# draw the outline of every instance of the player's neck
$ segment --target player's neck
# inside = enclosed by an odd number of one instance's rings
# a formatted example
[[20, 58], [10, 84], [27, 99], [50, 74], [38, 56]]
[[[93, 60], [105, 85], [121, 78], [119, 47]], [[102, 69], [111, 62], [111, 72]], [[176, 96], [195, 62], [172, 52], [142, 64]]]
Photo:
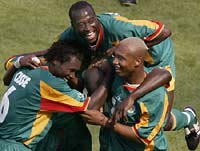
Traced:
[[144, 70], [140, 71], [134, 72], [127, 77], [124, 81], [127, 83], [132, 84], [141, 84], [144, 80], [146, 77], [146, 72]]

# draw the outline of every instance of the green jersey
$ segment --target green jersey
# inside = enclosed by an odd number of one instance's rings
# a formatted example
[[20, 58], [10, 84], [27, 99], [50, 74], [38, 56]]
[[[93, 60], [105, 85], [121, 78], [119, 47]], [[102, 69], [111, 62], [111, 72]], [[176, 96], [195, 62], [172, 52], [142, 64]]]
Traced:
[[[153, 40], [157, 38], [164, 28], [164, 25], [160, 22], [149, 20], [130, 20], [126, 18], [121, 16], [117, 13], [105, 13], [103, 14], [97, 15], [99, 23], [99, 38], [95, 47], [96, 48], [92, 48], [88, 45], [87, 41], [77, 34], [73, 27], [67, 28], [59, 37], [60, 40], [67, 40], [74, 41], [80, 44], [84, 49], [84, 57], [82, 69], [83, 71], [90, 64], [92, 59], [98, 57], [105, 56], [105, 52], [110, 48], [118, 44], [122, 40], [129, 37], [138, 37], [143, 39], [148, 42]], [[145, 65], [150, 71], [156, 67], [163, 67], [170, 71], [172, 75], [172, 79], [170, 83], [170, 88], [169, 86], [168, 91], [174, 90], [174, 86], [176, 74], [174, 59], [174, 51], [173, 44], [170, 38], [168, 38], [156, 45], [152, 46], [149, 50], [146, 58], [145, 59]], [[10, 61], [7, 61], [6, 68], [11, 64]], [[91, 50], [95, 49], [96, 51]]]
[[[166, 89], [164, 87], [160, 87], [149, 93], [137, 100], [135, 102], [131, 109], [129, 109], [127, 113], [128, 120], [127, 124], [122, 121], [119, 122], [125, 125], [131, 126], [134, 134], [140, 139], [142, 143], [138, 143], [133, 141], [134, 140], [127, 139], [123, 137], [111, 130], [105, 128], [101, 129], [100, 141], [101, 151], [116, 151], [114, 150], [123, 151], [144, 151], [148, 150], [161, 151], [167, 151], [167, 141], [164, 135], [163, 131], [163, 127], [165, 124], [165, 119], [167, 115], [168, 98], [166, 93]], [[108, 115], [111, 117], [116, 107], [139, 85], [122, 84], [121, 78], [117, 77], [116, 78], [113, 84], [112, 94], [112, 100], [108, 104]]]
[[[122, 40], [128, 37], [138, 37], [143, 39], [146, 41], [151, 41], [155, 39], [161, 33], [164, 28], [163, 24], [159, 22], [147, 20], [130, 20], [124, 17], [123, 17], [116, 13], [107, 13], [103, 14], [97, 15], [99, 23], [100, 21], [99, 30], [100, 32], [99, 39], [96, 46], [96, 51], [91, 51], [91, 49], [87, 42], [83, 38], [78, 35], [72, 27], [67, 28], [60, 36], [60, 40], [70, 40], [75, 41], [85, 48], [84, 52], [85, 54], [85, 64], [90, 62], [91, 58], [100, 56], [105, 55], [106, 50], [118, 44]], [[145, 60], [145, 66], [151, 69], [158, 67], [165, 67], [169, 66], [174, 80], [175, 76], [175, 72], [174, 55], [173, 43], [169, 37], [160, 43], [149, 48], [148, 54]], [[171, 87], [172, 85], [174, 83], [171, 83]]]
[[32, 70], [28, 68], [20, 68], [15, 74], [9, 86], [2, 99], [0, 107], [0, 138], [5, 139], [14, 140], [18, 142], [21, 142], [25, 145], [31, 148], [42, 139], [48, 132], [52, 125], [52, 123], [56, 117], [54, 114], [58, 112], [64, 112], [71, 113], [78, 112], [86, 110], [88, 104], [91, 98], [87, 98], [83, 94], [75, 90], [70, 88], [66, 81], [60, 78], [53, 76], [47, 69], [39, 68]]

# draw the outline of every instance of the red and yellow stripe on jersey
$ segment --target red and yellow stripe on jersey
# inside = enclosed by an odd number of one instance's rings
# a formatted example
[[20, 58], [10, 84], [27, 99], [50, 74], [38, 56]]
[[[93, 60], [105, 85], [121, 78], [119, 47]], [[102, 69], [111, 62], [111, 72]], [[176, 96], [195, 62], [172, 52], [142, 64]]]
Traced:
[[125, 22], [130, 23], [136, 26], [145, 26], [149, 28], [154, 30], [154, 32], [150, 35], [144, 37], [142, 38], [146, 41], [151, 41], [157, 37], [162, 31], [164, 29], [164, 25], [160, 22], [151, 20], [129, 20], [128, 18], [121, 16], [115, 16], [114, 18], [120, 21], [124, 21]]
[[[84, 102], [80, 102], [73, 98], [60, 92], [55, 89], [54, 89], [46, 83], [42, 81], [40, 83], [41, 104], [41, 110], [48, 111], [62, 112], [66, 112], [70, 113], [73, 112], [77, 112], [86, 110], [90, 100], [90, 98], [87, 98]], [[79, 95], [78, 93], [77, 95]]]

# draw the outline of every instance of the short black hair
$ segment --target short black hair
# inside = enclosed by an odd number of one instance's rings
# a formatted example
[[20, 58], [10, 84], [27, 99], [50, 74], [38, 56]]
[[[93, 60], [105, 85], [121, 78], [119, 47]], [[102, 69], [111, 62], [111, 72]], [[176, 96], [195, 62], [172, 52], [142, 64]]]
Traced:
[[48, 52], [44, 55], [45, 60], [48, 62], [50, 62], [56, 60], [60, 62], [61, 63], [63, 63], [67, 61], [71, 61], [70, 60], [72, 56], [76, 56], [77, 58], [81, 60], [82, 58], [82, 49], [78, 44], [71, 41], [63, 41], [59, 40], [59, 41], [53, 43], [49, 49], [48, 48]]
[[81, 9], [89, 7], [94, 13], [95, 15], [95, 12], [92, 6], [92, 5], [85, 1], [79, 1], [73, 4], [72, 5], [69, 10], [69, 16], [72, 21], [72, 15], [73, 17], [72, 13], [75, 11], [76, 13], [77, 10], [81, 10]]

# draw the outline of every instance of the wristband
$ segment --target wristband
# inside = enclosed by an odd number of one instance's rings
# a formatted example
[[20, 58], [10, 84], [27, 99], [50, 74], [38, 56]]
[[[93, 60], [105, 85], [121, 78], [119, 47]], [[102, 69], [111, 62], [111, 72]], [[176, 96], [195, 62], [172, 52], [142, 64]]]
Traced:
[[22, 57], [23, 57], [25, 56], [23, 56], [22, 56], [18, 57], [16, 61], [15, 61], [13, 65], [16, 67], [14, 68], [18, 68], [17, 69], [21, 67], [20, 60]]

